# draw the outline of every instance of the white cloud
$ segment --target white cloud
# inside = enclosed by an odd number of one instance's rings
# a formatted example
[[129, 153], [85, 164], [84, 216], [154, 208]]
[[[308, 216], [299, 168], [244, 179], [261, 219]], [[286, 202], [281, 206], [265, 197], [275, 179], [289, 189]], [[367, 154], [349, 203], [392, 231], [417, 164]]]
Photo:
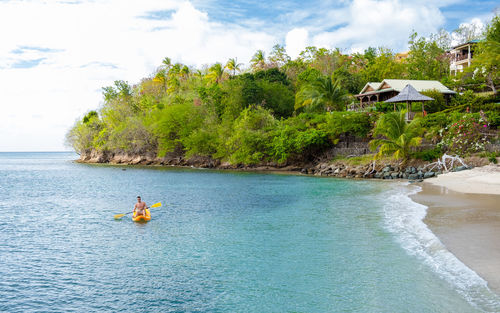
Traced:
[[479, 18], [473, 18], [467, 22], [461, 23], [457, 29], [457, 30], [451, 33], [451, 40], [452, 38], [451, 45], [453, 46], [461, 44], [465, 42], [474, 38], [480, 37], [486, 27], [485, 23]]
[[276, 17], [280, 24], [269, 18], [246, 18], [243, 10], [239, 11], [238, 4], [232, 6], [241, 17], [231, 23], [215, 21], [209, 14], [196, 8], [190, 1], [165, 0], [84, 0], [80, 1], [0, 0], [0, 27], [2, 31], [0, 54], [0, 151], [15, 150], [62, 150], [65, 132], [88, 110], [99, 108], [101, 100], [100, 88], [120, 79], [135, 83], [154, 71], [164, 57], [171, 57], [174, 61], [196, 66], [221, 62], [237, 57], [239, 61], [247, 63], [258, 48], [269, 52], [274, 44], [285, 42], [288, 53], [294, 57], [308, 45], [331, 48], [337, 47], [358, 52], [369, 46], [387, 46], [397, 51], [406, 49], [409, 34], [413, 29], [423, 36], [436, 31], [445, 23], [439, 7], [459, 0], [447, 0], [446, 4], [431, 0], [355, 0], [342, 2], [332, 6], [325, 2], [307, 12], [302, 9]]
[[[196, 9], [190, 2], [145, 0], [141, 1], [104, 0], [71, 3], [60, 1], [14, 1], [0, 2], [0, 29], [9, 30], [2, 33], [2, 44], [0, 48], [0, 111], [0, 151], [25, 150], [62, 150], [65, 134], [72, 124], [87, 111], [99, 107], [101, 100], [101, 87], [111, 85], [114, 80], [122, 79], [134, 83], [153, 72], [164, 57], [169, 56], [175, 61], [198, 66], [207, 63], [224, 62], [233, 56], [246, 62], [257, 49], [270, 49], [277, 40], [274, 36], [262, 31], [246, 29], [234, 24], [223, 24], [211, 20], [207, 14]], [[147, 19], [151, 12], [172, 11], [170, 17], [163, 19]]]
[[421, 35], [427, 35], [438, 30], [444, 24], [444, 18], [438, 7], [430, 2], [426, 3], [422, 1], [411, 2], [396, 0], [385, 0], [381, 1], [371, 0], [355, 0], [350, 4], [348, 12], [346, 11], [348, 23], [344, 26], [332, 31], [320, 32], [313, 37], [313, 45], [322, 46], [331, 48], [336, 47], [343, 47], [348, 48], [352, 51], [358, 51], [370, 46], [375, 47], [383, 46], [392, 48], [398, 50], [405, 50], [407, 47], [408, 38], [413, 29]]
[[308, 31], [304, 28], [295, 28], [287, 33], [285, 41], [286, 45], [285, 47], [287, 52], [292, 59], [296, 58], [303, 49], [308, 45], [309, 39], [309, 35]]

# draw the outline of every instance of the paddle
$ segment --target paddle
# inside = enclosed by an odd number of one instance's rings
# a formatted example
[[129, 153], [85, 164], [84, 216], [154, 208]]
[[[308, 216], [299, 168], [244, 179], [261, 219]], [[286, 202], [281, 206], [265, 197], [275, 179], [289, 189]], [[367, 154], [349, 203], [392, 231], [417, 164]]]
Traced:
[[[122, 214], [116, 214], [114, 217], [115, 220], [121, 219], [123, 216], [133, 213], [133, 211], [130, 212], [129, 212]], [[149, 207], [149, 208], [153, 208], [160, 207], [162, 206], [161, 202], [154, 204]]]

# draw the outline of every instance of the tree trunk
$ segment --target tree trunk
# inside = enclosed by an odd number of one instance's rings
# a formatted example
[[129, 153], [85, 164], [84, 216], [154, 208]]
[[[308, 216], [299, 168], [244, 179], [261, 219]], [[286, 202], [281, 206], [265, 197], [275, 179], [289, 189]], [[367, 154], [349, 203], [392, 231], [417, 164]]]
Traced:
[[492, 78], [492, 74], [490, 73], [487, 77], [488, 84], [489, 86], [492, 90], [495, 96], [497, 95], [497, 90], [495, 86], [495, 84]]

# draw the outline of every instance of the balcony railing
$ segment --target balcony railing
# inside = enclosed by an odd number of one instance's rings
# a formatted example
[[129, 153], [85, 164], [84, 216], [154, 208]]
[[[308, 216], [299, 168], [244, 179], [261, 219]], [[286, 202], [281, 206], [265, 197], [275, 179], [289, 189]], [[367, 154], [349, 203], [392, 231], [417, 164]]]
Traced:
[[[468, 54], [463, 54], [465, 55], [455, 55], [455, 61], [459, 61], [468, 59]], [[471, 57], [472, 59], [472, 55], [471, 53]]]

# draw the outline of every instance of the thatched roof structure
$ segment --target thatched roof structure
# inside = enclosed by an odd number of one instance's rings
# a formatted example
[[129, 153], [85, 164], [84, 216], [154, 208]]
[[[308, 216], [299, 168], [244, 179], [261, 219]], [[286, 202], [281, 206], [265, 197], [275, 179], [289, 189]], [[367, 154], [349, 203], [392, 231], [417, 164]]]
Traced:
[[398, 102], [417, 102], [430, 101], [434, 100], [433, 98], [420, 94], [412, 85], [408, 84], [401, 90], [401, 92], [397, 95], [385, 101], [385, 102], [389, 103]]

